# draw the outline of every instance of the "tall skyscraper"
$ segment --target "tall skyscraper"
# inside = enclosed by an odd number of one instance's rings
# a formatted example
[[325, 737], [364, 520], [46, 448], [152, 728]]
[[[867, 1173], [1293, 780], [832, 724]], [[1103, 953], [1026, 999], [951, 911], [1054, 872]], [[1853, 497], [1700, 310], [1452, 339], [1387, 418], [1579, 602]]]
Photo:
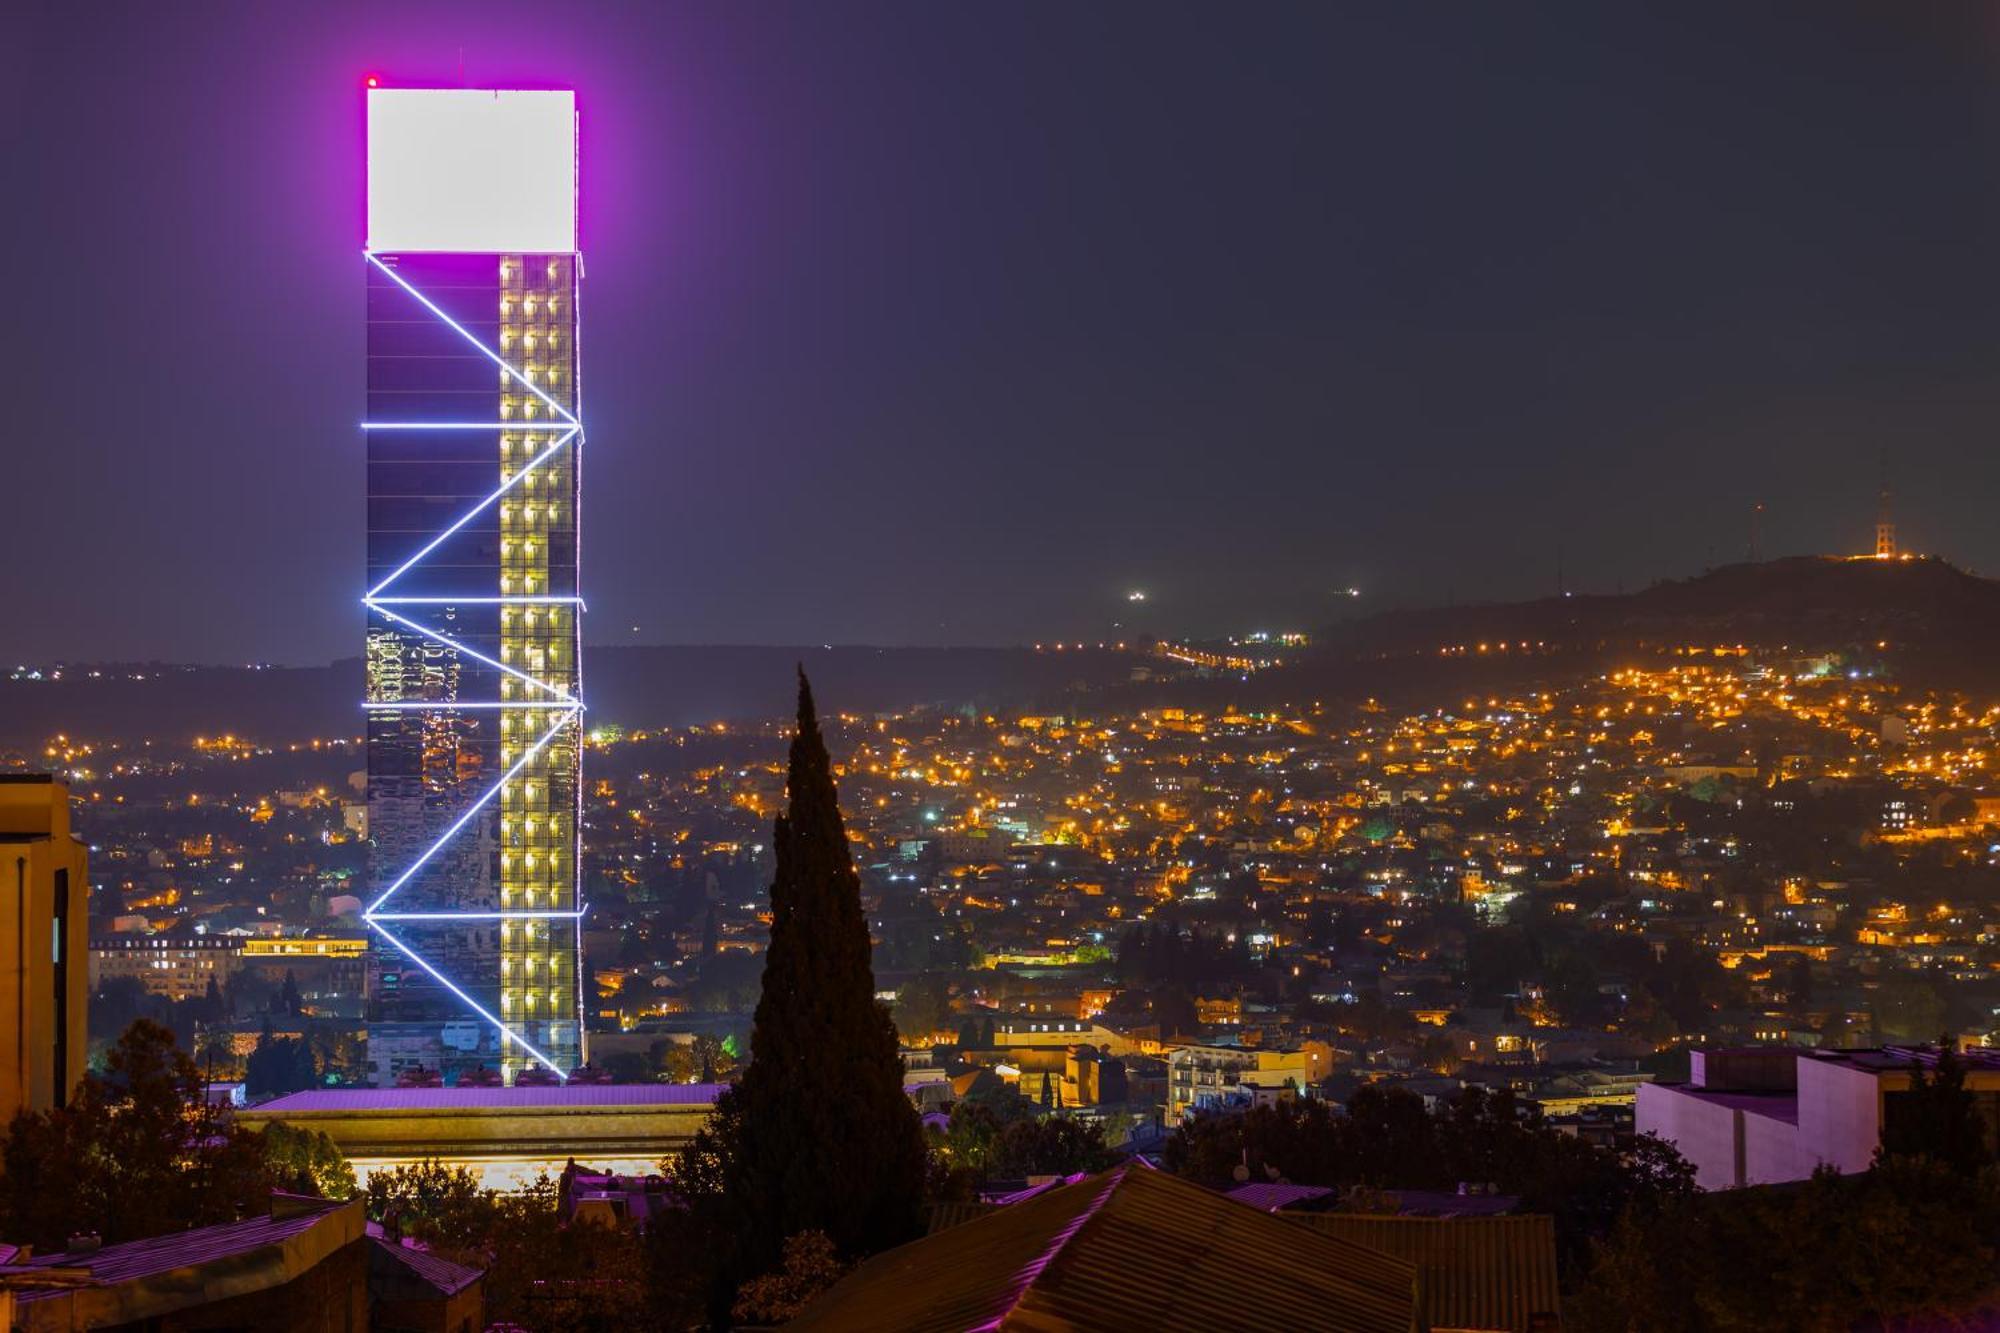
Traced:
[[370, 85], [367, 96], [368, 622], [366, 652], [371, 883], [366, 918], [371, 928], [369, 1065], [378, 1084], [420, 1065], [451, 1079], [474, 1067], [566, 1074], [582, 1061], [578, 871], [580, 686], [578, 292], [576, 111], [573, 92], [381, 88]]
[[45, 774], [0, 774], [0, 905], [0, 970], [11, 979], [6, 1005], [0, 1005], [0, 1116], [8, 1120], [21, 1111], [37, 1112], [64, 1105], [84, 1073], [87, 1053], [88, 949], [88, 889], [85, 846], [71, 832], [68, 785]]

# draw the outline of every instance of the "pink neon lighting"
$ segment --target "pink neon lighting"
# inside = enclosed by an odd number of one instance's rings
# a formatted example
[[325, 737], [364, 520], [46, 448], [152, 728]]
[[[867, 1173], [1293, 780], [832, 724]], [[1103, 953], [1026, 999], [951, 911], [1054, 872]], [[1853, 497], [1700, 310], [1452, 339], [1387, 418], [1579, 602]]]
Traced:
[[573, 253], [578, 249], [576, 212], [577, 122], [574, 92], [554, 89], [382, 88], [378, 84], [365, 91], [367, 247], [380, 252], [485, 254], [502, 253]]
[[576, 417], [523, 375], [510, 363], [483, 343], [381, 260], [373, 250], [364, 250], [364, 257], [445, 324], [456, 332], [481, 353], [496, 364], [503, 372], [520, 384], [566, 421], [580, 429], [580, 423]]
[[968, 1333], [995, 1333], [1016, 1309], [1034, 1283], [1086, 1223], [1091, 1220], [1107, 1201], [1123, 1176], [1123, 1169], [1115, 1173], [1093, 1200], [1054, 1236], [1044, 1251], [1021, 1270], [1011, 1284], [1011, 1291], [1001, 1312], [989, 1320], [972, 1328]]

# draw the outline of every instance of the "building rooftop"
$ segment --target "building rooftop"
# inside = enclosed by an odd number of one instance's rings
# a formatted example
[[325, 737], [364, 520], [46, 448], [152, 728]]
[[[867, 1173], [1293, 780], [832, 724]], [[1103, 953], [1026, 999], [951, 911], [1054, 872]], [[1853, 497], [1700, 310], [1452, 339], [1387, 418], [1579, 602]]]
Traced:
[[1691, 1085], [1668, 1085], [1682, 1095], [1714, 1105], [1794, 1125], [1798, 1122], [1798, 1098], [1795, 1091], [1735, 1091], [1708, 1089]]
[[1336, 1328], [1357, 1333], [1404, 1333], [1416, 1323], [1416, 1266], [1385, 1253], [1307, 1230], [1178, 1178], [1138, 1165], [1127, 1165], [1038, 1195], [877, 1256], [840, 1281], [788, 1326], [803, 1333], [894, 1328], [912, 1333], [1059, 1328], [1085, 1333], [1134, 1328], [1288, 1333], [1300, 1327]]
[[[1938, 1056], [1936, 1048], [1925, 1046], [1889, 1045], [1884, 1047], [1801, 1051], [1801, 1055], [1818, 1061], [1845, 1064], [1875, 1072], [1905, 1070], [1917, 1064], [1927, 1068], [1935, 1066]], [[1958, 1052], [1958, 1058], [1963, 1068], [1978, 1070], [2000, 1070], [2000, 1049], [1970, 1048]]]
[[[277, 1194], [269, 1214], [233, 1223], [199, 1228], [83, 1251], [42, 1254], [0, 1267], [0, 1284], [12, 1290], [16, 1301], [25, 1304], [67, 1296], [94, 1289], [129, 1286], [136, 1289], [124, 1300], [128, 1306], [162, 1313], [187, 1303], [177, 1298], [191, 1291], [200, 1298], [202, 1282], [188, 1286], [187, 1272], [224, 1262], [245, 1291], [278, 1284], [297, 1276], [287, 1252], [289, 1243], [301, 1240], [324, 1224], [334, 1229], [326, 1243], [337, 1246], [362, 1235], [361, 1204]], [[153, 1284], [149, 1280], [171, 1274], [179, 1275], [167, 1283]]]
[[1527, 1330], [1552, 1327], [1561, 1305], [1553, 1218], [1547, 1215], [1426, 1217], [1334, 1212], [1278, 1214], [1290, 1224], [1390, 1255], [1419, 1268], [1427, 1328]]
[[371, 1222], [369, 1226], [371, 1277], [380, 1285], [404, 1299], [424, 1297], [426, 1288], [446, 1296], [455, 1295], [484, 1276], [483, 1271], [452, 1262], [410, 1244], [392, 1241], [380, 1234], [380, 1228]]
[[260, 1116], [280, 1118], [287, 1113], [452, 1110], [526, 1111], [618, 1107], [711, 1105], [728, 1084], [639, 1084], [575, 1084], [550, 1086], [350, 1089], [317, 1089], [288, 1094], [252, 1107]]
[[1274, 1212], [1302, 1203], [1322, 1199], [1334, 1193], [1331, 1187], [1268, 1182], [1251, 1182], [1227, 1191], [1225, 1197], [1265, 1212]]

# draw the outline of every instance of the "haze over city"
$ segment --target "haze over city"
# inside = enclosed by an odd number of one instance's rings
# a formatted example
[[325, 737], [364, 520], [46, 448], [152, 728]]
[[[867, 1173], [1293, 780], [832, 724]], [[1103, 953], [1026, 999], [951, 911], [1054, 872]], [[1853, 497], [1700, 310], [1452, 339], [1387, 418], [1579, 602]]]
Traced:
[[1991, 231], [1994, 27], [1980, 7], [1867, 5], [1272, 7], [1227, 18], [1204, 6], [1033, 8], [855, 6], [542, 6], [33, 5], [5, 66], [17, 168], [43, 184], [0, 222], [20, 265], [6, 359], [39, 388], [15, 409], [20, 436], [57, 442], [10, 460], [23, 492], [88, 495], [84, 507], [22, 506], [13, 539], [54, 559], [0, 572], [14, 658], [318, 664], [353, 654], [361, 548], [360, 339], [350, 275], [361, 232], [358, 79], [581, 88], [592, 432], [588, 642], [1015, 644], [1141, 629], [1185, 635], [1316, 628], [1349, 611], [1336, 592], [1358, 585], [1369, 608], [1546, 595], [1562, 562], [1573, 587], [1611, 592], [1742, 557], [1759, 501], [1765, 554], [1844, 549], [1871, 519], [1886, 454], [1909, 541], [1981, 570], [2000, 567], [1983, 496], [1995, 484]]

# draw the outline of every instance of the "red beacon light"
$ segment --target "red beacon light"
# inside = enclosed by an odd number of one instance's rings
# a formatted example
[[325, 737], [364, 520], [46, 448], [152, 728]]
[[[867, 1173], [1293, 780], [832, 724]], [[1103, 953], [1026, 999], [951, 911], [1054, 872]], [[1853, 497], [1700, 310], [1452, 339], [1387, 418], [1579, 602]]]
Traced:
[[365, 79], [366, 87], [371, 89], [379, 87], [379, 80], [377, 76], [369, 75]]

